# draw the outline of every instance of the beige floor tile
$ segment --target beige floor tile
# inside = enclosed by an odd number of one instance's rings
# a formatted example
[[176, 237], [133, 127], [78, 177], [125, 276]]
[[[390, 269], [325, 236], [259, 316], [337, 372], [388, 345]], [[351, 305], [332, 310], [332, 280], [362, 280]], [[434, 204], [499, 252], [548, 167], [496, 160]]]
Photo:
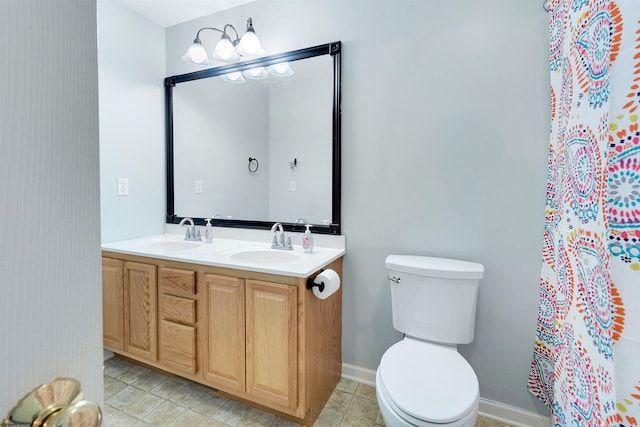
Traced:
[[198, 427], [202, 424], [207, 421], [206, 417], [190, 410], [186, 410], [169, 423], [163, 425], [169, 427]]
[[377, 401], [376, 392], [376, 390], [374, 386], [372, 386], [364, 384], [358, 384], [357, 388], [355, 392], [355, 395], [363, 397], [372, 400]]
[[300, 427], [303, 425], [292, 421], [280, 417], [276, 417], [271, 427]]
[[267, 427], [272, 425], [276, 418], [276, 416], [270, 413], [254, 408], [253, 407], [250, 411], [243, 416], [238, 425], [240, 427]]
[[179, 393], [176, 393], [171, 397], [171, 401], [182, 407], [189, 409], [209, 390], [202, 386], [191, 383], [189, 383], [182, 388], [181, 388]]
[[143, 390], [148, 391], [152, 390], [164, 382], [168, 379], [168, 377], [158, 372], [148, 370], [139, 376], [138, 378], [132, 385]]
[[105, 375], [104, 382], [104, 400], [107, 401], [116, 394], [123, 390], [127, 387], [127, 384]]
[[114, 377], [119, 380], [128, 384], [132, 384], [142, 375], [148, 371], [147, 369], [137, 365], [133, 365], [130, 369]]
[[211, 419], [209, 418], [202, 424], [198, 427], [228, 427], [227, 425], [218, 421], [214, 419]]
[[384, 419], [380, 411], [378, 411], [378, 415], [375, 423], [376, 425], [385, 426], [386, 426]]
[[102, 412], [102, 416], [103, 422], [119, 412], [119, 410], [107, 404], [106, 404], [101, 408]]
[[126, 406], [132, 402], [140, 398], [146, 394], [145, 392], [141, 390], [131, 386], [127, 386], [127, 387], [112, 397], [106, 402], [114, 408], [121, 411]]
[[158, 397], [148, 393], [144, 393], [142, 396], [132, 401], [128, 404], [124, 406], [123, 411], [132, 416], [142, 419], [161, 404], [162, 404], [163, 400]]
[[357, 389], [358, 383], [347, 379], [341, 378], [338, 383], [336, 387], [336, 389], [350, 393], [355, 393], [356, 389]]
[[326, 405], [327, 408], [335, 410], [339, 412], [346, 412], [347, 408], [353, 397], [353, 394], [349, 393], [339, 390], [334, 390], [328, 401]]
[[153, 425], [159, 425], [163, 423], [169, 423], [186, 410], [185, 409], [172, 403], [173, 402], [165, 401], [164, 402], [144, 417], [144, 421], [145, 421]]
[[132, 427], [138, 420], [131, 416], [122, 412], [118, 412], [102, 423], [102, 427]]
[[186, 386], [188, 382], [173, 378], [167, 378], [166, 380], [151, 390], [151, 393], [165, 399], [170, 398], [174, 394]]
[[354, 396], [349, 405], [346, 411], [346, 414], [365, 419], [373, 422], [377, 419], [378, 413], [378, 407], [377, 402], [372, 401], [358, 396]]
[[312, 427], [335, 427], [339, 426], [342, 421], [344, 414], [340, 412], [329, 409], [325, 407], [322, 411]]
[[134, 366], [133, 364], [120, 359], [114, 358], [110, 358], [104, 362], [104, 374], [115, 378], [119, 375], [123, 374]]
[[216, 392], [212, 390], [209, 390], [202, 395], [198, 400], [192, 404], [191, 409], [196, 412], [208, 417], [213, 417], [220, 409], [229, 399], [221, 396]]
[[222, 422], [231, 426], [238, 426], [241, 420], [249, 411], [249, 407], [241, 403], [232, 400], [228, 400], [218, 411], [213, 417], [215, 420]]
[[374, 427], [374, 423], [371, 421], [360, 418], [355, 417], [348, 415], [346, 415], [343, 420], [341, 424], [341, 427]]

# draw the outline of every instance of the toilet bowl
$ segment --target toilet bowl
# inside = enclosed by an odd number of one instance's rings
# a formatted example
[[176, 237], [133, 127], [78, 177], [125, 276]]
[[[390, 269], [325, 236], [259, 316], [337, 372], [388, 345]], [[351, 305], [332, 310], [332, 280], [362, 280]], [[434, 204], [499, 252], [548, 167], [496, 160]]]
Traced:
[[383, 355], [376, 373], [376, 395], [385, 424], [391, 427], [474, 427], [479, 407], [479, 386], [477, 378], [471, 366], [457, 351], [457, 344], [467, 344], [473, 342], [478, 284], [484, 273], [484, 267], [480, 264], [448, 259], [407, 255], [389, 255], [385, 262], [389, 275], [394, 329], [405, 334], [404, 339], [390, 347]]
[[376, 373], [376, 391], [378, 403], [386, 424], [390, 427], [433, 426], [461, 427], [474, 426], [477, 419], [479, 400], [479, 387], [477, 378], [471, 367], [455, 348], [412, 339], [407, 337], [386, 350]]

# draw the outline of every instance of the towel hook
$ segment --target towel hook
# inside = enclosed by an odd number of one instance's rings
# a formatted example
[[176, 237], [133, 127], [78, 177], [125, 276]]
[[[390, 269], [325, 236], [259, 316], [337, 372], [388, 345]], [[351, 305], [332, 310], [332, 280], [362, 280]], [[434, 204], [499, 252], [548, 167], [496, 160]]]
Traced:
[[[249, 157], [248, 160], [248, 169], [251, 174], [256, 173], [259, 167], [259, 163], [257, 159], [255, 158]], [[252, 167], [252, 165], [254, 162], [256, 166]]]

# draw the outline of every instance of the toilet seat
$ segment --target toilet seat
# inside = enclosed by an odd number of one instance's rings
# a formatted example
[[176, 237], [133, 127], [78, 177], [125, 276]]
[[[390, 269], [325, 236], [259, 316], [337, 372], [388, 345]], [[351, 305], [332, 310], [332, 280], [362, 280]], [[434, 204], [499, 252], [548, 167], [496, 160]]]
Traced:
[[456, 348], [406, 338], [388, 349], [383, 356], [378, 370], [380, 391], [387, 399], [397, 415], [412, 425], [453, 424], [477, 410], [479, 402], [479, 387], [476, 375], [466, 360], [457, 352]]

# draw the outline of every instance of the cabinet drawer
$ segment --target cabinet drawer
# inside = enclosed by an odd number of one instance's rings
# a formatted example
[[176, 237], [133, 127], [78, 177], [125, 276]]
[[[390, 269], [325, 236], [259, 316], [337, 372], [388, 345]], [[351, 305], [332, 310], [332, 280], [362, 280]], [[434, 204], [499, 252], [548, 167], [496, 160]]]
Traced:
[[161, 310], [161, 319], [168, 320], [172, 320], [178, 322], [190, 324], [196, 324], [196, 301], [190, 299], [163, 294], [161, 296], [160, 308]]
[[173, 369], [191, 374], [195, 374], [196, 370], [196, 328], [192, 326], [187, 326], [171, 322], [163, 319], [160, 324], [160, 361]]
[[160, 287], [162, 292], [180, 295], [190, 296], [194, 296], [196, 292], [195, 272], [193, 271], [162, 267], [160, 270]]

